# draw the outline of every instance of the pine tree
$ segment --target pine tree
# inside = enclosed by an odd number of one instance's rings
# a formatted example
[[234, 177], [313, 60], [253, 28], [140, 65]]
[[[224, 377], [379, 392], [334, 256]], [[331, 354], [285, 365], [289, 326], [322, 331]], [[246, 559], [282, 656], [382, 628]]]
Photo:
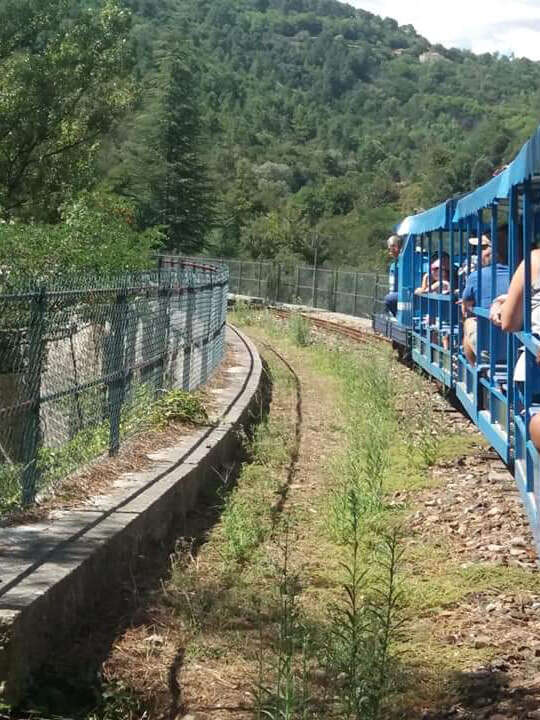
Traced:
[[111, 179], [116, 191], [133, 198], [138, 206], [141, 225], [145, 227], [160, 224], [166, 233], [168, 249], [188, 254], [200, 250], [212, 224], [213, 206], [204, 155], [203, 137], [198, 100], [197, 76], [190, 56], [178, 47], [160, 59], [158, 70], [151, 80], [151, 89], [146, 93], [143, 107], [134, 120], [127, 139], [120, 148], [121, 164], [114, 169]]
[[197, 103], [195, 78], [188, 63], [188, 58], [177, 51], [162, 71], [166, 82], [163, 103], [163, 113], [160, 125], [160, 149], [165, 161], [164, 167], [165, 171], [160, 207], [162, 223], [166, 228], [170, 248], [178, 249], [184, 252], [192, 252], [201, 248], [210, 225], [212, 213], [210, 189], [202, 153], [201, 120]]

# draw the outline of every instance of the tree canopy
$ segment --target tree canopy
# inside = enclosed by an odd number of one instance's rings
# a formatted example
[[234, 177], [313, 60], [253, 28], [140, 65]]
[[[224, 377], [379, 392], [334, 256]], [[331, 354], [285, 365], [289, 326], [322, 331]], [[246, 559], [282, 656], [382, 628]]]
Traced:
[[[259, 257], [287, 251], [301, 258], [292, 242], [289, 221], [297, 211], [308, 233], [324, 232], [330, 244], [329, 260], [353, 263], [376, 260], [373, 249], [400, 215], [424, 208], [486, 180], [501, 163], [508, 161], [537, 124], [540, 107], [540, 65], [531, 61], [433, 46], [413, 29], [333, 0], [174, 0], [167, 3], [131, 0], [137, 31], [131, 35], [141, 74], [145, 75], [149, 56], [145, 49], [149, 40], [171, 32], [194, 51], [200, 82], [199, 107], [208, 149], [205, 157], [216, 192], [217, 216], [210, 238], [213, 250]], [[278, 245], [268, 239], [280, 237]]]
[[59, 206], [66, 196], [88, 184], [88, 176], [91, 172], [90, 162], [98, 141], [131, 102], [130, 67], [126, 46], [130, 24], [129, 13], [111, 0], [93, 4], [75, 3], [71, 0], [3, 0], [1, 8], [0, 41], [0, 210], [7, 216], [14, 214], [54, 219]]
[[[381, 241], [401, 215], [429, 207], [456, 192], [463, 192], [488, 179], [501, 164], [508, 161], [537, 124], [540, 108], [540, 64], [528, 60], [433, 46], [413, 29], [331, 0], [0, 0], [0, 214], [21, 232], [26, 221], [34, 233], [66, 222], [70, 210], [86, 204], [87, 218], [109, 237], [95, 211], [95, 193], [129, 209], [144, 252], [150, 253], [145, 232], [152, 227], [168, 248], [186, 253], [207, 252], [258, 258], [286, 257], [310, 262], [314, 257], [335, 264], [374, 264], [381, 258]], [[136, 246], [130, 240], [118, 254], [129, 265], [124, 248]], [[79, 233], [73, 241], [87, 243]]]

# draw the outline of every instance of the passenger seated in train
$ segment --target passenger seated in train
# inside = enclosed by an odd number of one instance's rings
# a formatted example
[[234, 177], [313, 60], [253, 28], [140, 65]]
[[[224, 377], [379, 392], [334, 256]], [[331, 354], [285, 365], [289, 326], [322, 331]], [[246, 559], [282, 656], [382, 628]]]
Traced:
[[[472, 313], [474, 307], [478, 306], [486, 309], [490, 309], [493, 299], [507, 292], [510, 282], [509, 269], [504, 260], [506, 248], [506, 226], [501, 226], [498, 231], [497, 244], [496, 283], [492, 289], [491, 267], [492, 247], [490, 238], [484, 234], [481, 239], [475, 238], [470, 238], [468, 243], [477, 247], [480, 241], [482, 247], [481, 258], [482, 267], [480, 271], [476, 270], [469, 275], [460, 301], [462, 310], [463, 324], [463, 351], [468, 361], [472, 365], [476, 364], [477, 348], [477, 319]], [[476, 298], [479, 271], [481, 275], [481, 296]]]
[[[458, 278], [462, 278], [462, 282], [465, 282], [469, 274], [473, 272], [477, 269], [477, 256], [473, 254], [470, 258], [469, 264], [466, 257], [462, 263], [459, 267], [457, 272]], [[470, 264], [470, 269], [468, 268]]]
[[385, 309], [387, 313], [397, 316], [398, 294], [398, 261], [401, 244], [401, 238], [394, 234], [388, 238], [387, 242], [388, 254], [391, 259], [389, 270], [389, 293], [385, 296], [384, 301]]
[[429, 285], [429, 273], [424, 273], [421, 286], [414, 290], [416, 295], [424, 294], [429, 292], [445, 294], [449, 293], [450, 289], [449, 274], [449, 254], [443, 251], [440, 261], [436, 252], [432, 257], [431, 268], [431, 288]]
[[[521, 330], [523, 325], [524, 264], [522, 261], [513, 276], [507, 293], [497, 297], [492, 306], [490, 317], [494, 323], [507, 332], [516, 332]], [[531, 332], [540, 339], [540, 249], [534, 249], [531, 253]], [[529, 425], [530, 438], [537, 449], [540, 450], [540, 414], [534, 414]], [[525, 357], [523, 351], [514, 367], [514, 381], [525, 381]], [[540, 352], [537, 356], [537, 362], [540, 362]]]

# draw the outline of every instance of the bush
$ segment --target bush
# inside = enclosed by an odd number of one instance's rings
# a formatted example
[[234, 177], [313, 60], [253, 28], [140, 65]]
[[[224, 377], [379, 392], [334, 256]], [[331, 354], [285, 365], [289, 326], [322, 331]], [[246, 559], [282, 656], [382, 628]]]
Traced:
[[189, 392], [179, 389], [174, 389], [162, 395], [156, 402], [151, 415], [151, 421], [153, 425], [162, 426], [172, 422], [187, 422], [199, 424], [208, 422], [208, 414], [203, 403], [203, 398], [201, 394]]
[[5, 223], [0, 234], [0, 292], [3, 284], [15, 285], [22, 280], [44, 283], [55, 280], [59, 273], [116, 273], [126, 270], [145, 269], [154, 265], [153, 254], [160, 245], [162, 236], [159, 230], [154, 229], [141, 232], [137, 230], [134, 208], [125, 200], [103, 192], [82, 193], [75, 202], [63, 208], [61, 223], [54, 225], [39, 223]]

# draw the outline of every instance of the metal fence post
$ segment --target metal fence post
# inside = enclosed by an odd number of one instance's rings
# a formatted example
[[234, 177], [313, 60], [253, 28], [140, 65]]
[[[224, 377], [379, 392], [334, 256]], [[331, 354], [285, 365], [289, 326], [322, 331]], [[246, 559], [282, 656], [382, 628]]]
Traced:
[[[210, 289], [205, 289], [203, 297], [207, 297], [208, 311], [206, 315], [204, 337], [202, 340], [202, 347], [201, 378], [201, 382], [206, 382], [208, 375], [208, 357], [211, 350], [210, 345], [211, 325], [212, 321], [213, 301], [213, 274], [209, 273], [208, 282], [205, 276], [205, 285], [210, 285]], [[205, 308], [201, 308], [201, 316], [204, 309]]]
[[331, 289], [329, 293], [328, 306], [328, 311], [334, 312], [335, 310], [336, 283], [336, 273], [334, 269], [332, 272], [332, 285]]
[[219, 317], [220, 337], [219, 343], [220, 359], [222, 359], [225, 353], [225, 342], [227, 311], [227, 300], [229, 285], [229, 281], [230, 277], [229, 270], [227, 270], [227, 274], [226, 281], [224, 277], [221, 278], [220, 296], [220, 311], [218, 317]]
[[188, 278], [185, 292], [187, 297], [186, 304], [186, 318], [185, 323], [184, 346], [183, 380], [182, 387], [185, 390], [189, 390], [191, 385], [191, 364], [192, 354], [194, 303], [196, 290], [194, 286], [193, 275], [191, 271]]
[[108, 396], [110, 425], [109, 436], [109, 456], [117, 455], [120, 445], [121, 412], [124, 401], [126, 380], [124, 362], [124, 352], [127, 310], [127, 294], [126, 290], [121, 290], [117, 295], [113, 309], [111, 325], [111, 342], [109, 350], [111, 354], [110, 371], [112, 376], [109, 382], [109, 389]]
[[258, 297], [260, 298], [262, 294], [262, 263], [263, 262], [259, 261], [258, 268]]
[[280, 301], [280, 297], [281, 273], [281, 263], [278, 262], [277, 267], [276, 288], [276, 295], [275, 302], [279, 302]]
[[354, 293], [354, 300], [353, 313], [356, 317], [357, 313], [357, 306], [358, 284], [358, 273], [356, 270], [355, 274]]
[[377, 307], [378, 299], [378, 290], [379, 276], [377, 272], [375, 275], [375, 281], [373, 295], [372, 311], [372, 315], [375, 315], [378, 309]]
[[313, 267], [312, 291], [312, 307], [317, 307], [317, 291], [318, 290], [317, 283], [317, 266], [316, 261]]
[[238, 283], [238, 294], [242, 294], [241, 286], [242, 280], [242, 276], [243, 264], [241, 260], [240, 262], [239, 270]]
[[299, 288], [300, 270], [300, 266], [296, 265], [295, 284], [295, 292], [293, 301], [296, 305], [297, 304], [299, 299]]
[[37, 457], [41, 438], [40, 425], [40, 412], [41, 380], [44, 350], [44, 338], [46, 303], [46, 289], [42, 286], [32, 300], [28, 339], [28, 379], [27, 390], [28, 412], [26, 424], [23, 435], [23, 459], [24, 467], [22, 481], [22, 503], [26, 507], [34, 501], [40, 473]]
[[170, 271], [167, 276], [167, 282], [163, 284], [163, 278], [160, 272], [159, 280], [160, 284], [159, 289], [159, 327], [163, 335], [163, 340], [158, 390], [163, 390], [167, 384], [166, 377], [166, 373], [167, 361], [169, 353], [170, 317], [171, 281]]

